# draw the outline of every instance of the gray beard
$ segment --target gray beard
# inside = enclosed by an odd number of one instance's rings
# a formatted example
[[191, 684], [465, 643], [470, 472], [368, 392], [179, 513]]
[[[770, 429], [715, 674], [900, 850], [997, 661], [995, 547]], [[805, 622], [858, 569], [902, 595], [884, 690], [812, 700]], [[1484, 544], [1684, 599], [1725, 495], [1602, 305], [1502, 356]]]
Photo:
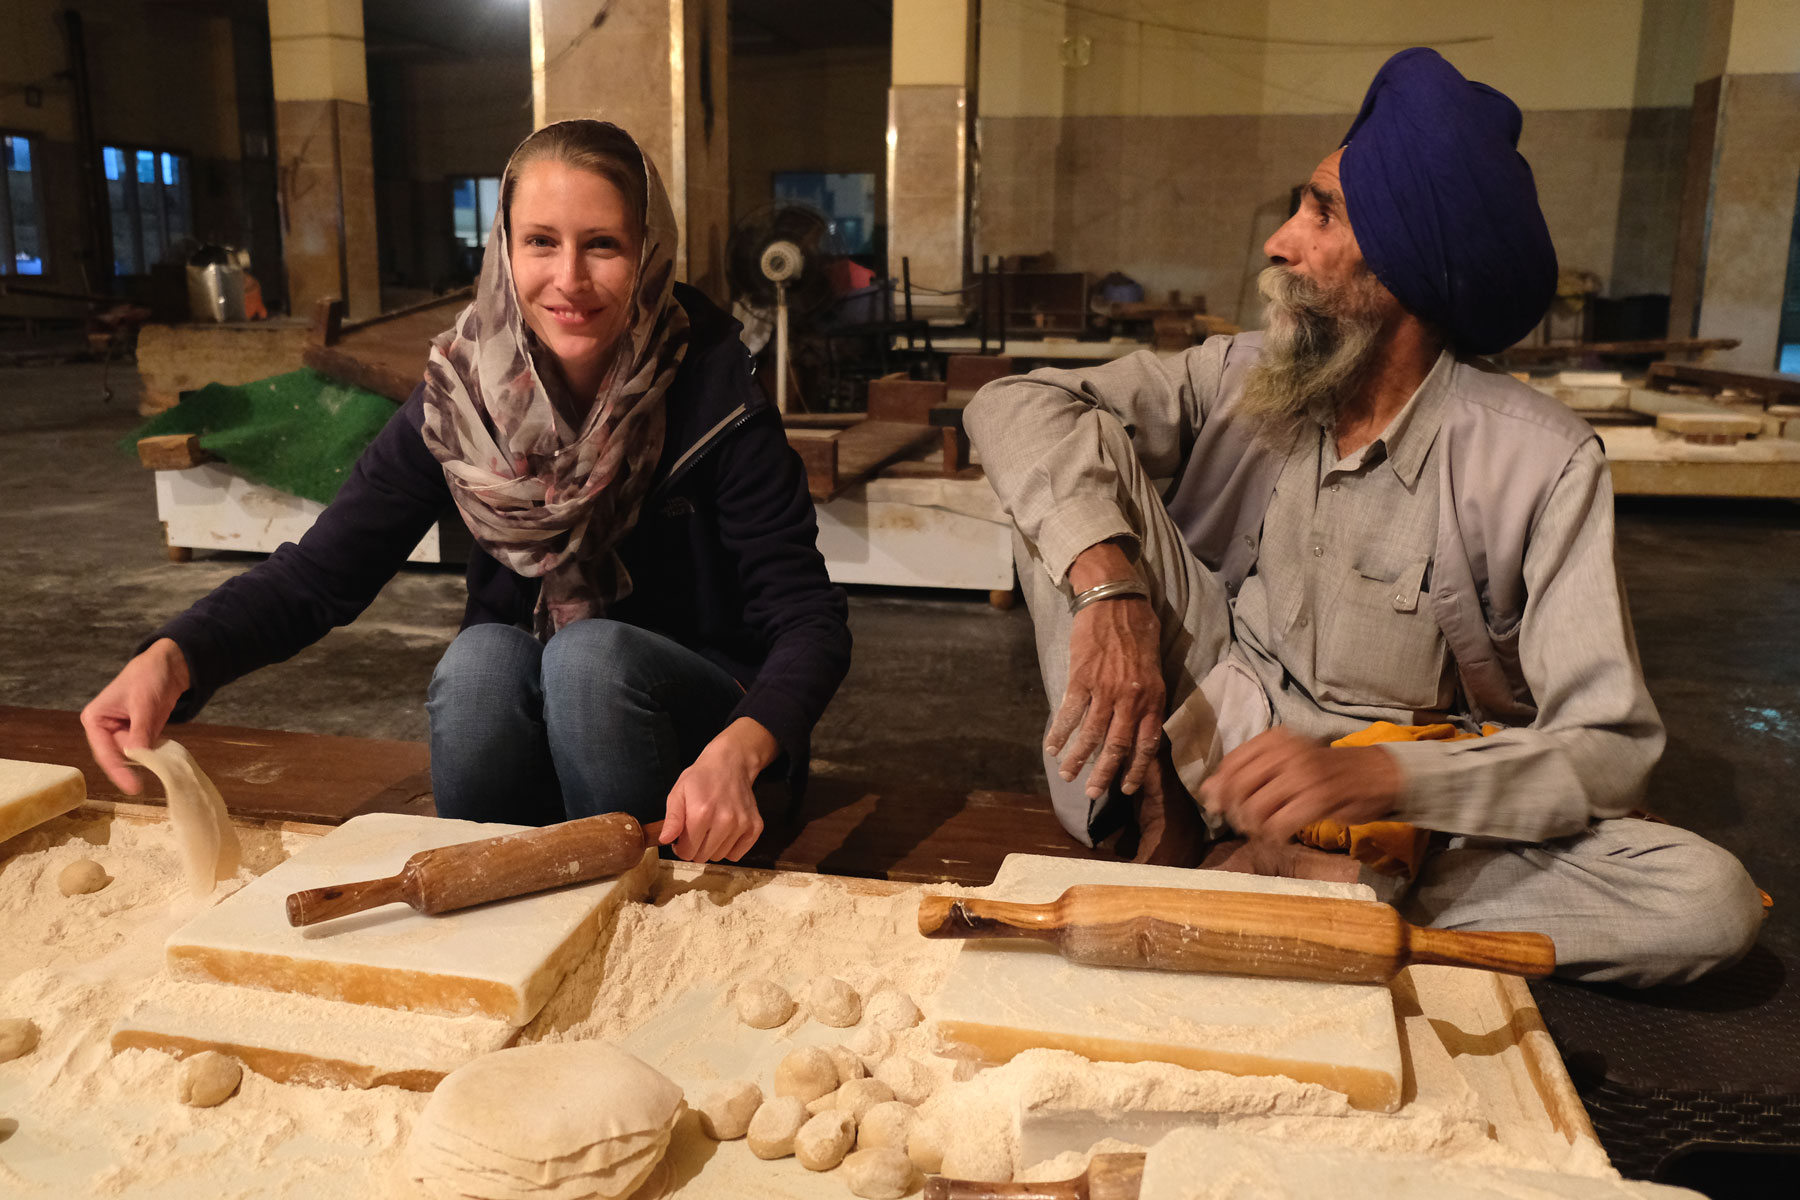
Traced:
[[1276, 444], [1289, 442], [1307, 416], [1329, 428], [1339, 405], [1361, 379], [1374, 358], [1384, 321], [1382, 309], [1386, 291], [1367, 269], [1342, 288], [1327, 289], [1281, 266], [1271, 266], [1260, 273], [1257, 285], [1266, 302], [1264, 342], [1261, 356], [1248, 373], [1238, 409], [1261, 437]]

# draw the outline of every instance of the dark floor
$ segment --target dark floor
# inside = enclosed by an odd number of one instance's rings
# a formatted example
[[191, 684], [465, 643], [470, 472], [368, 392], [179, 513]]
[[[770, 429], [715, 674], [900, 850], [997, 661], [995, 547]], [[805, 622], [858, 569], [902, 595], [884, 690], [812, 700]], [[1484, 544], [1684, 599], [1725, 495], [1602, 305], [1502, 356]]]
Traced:
[[[1740, 856], [1778, 903], [1764, 940], [1789, 957], [1800, 957], [1792, 914], [1800, 904], [1800, 807], [1793, 794], [1800, 767], [1800, 506], [1783, 502], [1629, 501], [1619, 503], [1620, 552], [1650, 686], [1670, 730], [1669, 749], [1651, 787], [1650, 807], [1713, 838]], [[98, 364], [0, 370], [0, 704], [79, 709], [160, 621], [254, 560], [250, 555], [201, 555], [185, 566], [167, 563], [159, 541], [150, 475], [114, 446], [136, 424], [134, 376], [113, 371], [114, 400], [103, 402]], [[1035, 746], [1044, 711], [1025, 610], [995, 611], [982, 596], [861, 589], [851, 595], [856, 665], [816, 734], [816, 771], [885, 788], [1043, 790]], [[208, 721], [300, 731], [423, 740], [425, 684], [463, 609], [459, 570], [418, 566], [404, 571], [359, 621], [293, 659], [230, 686], [205, 710]]]

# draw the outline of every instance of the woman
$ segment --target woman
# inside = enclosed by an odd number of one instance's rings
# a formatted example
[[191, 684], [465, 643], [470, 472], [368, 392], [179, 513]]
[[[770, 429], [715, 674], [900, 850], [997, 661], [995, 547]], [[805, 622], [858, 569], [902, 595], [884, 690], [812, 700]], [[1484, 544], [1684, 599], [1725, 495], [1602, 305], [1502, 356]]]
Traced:
[[611, 124], [582, 120], [553, 124], [525, 139], [509, 162], [475, 301], [433, 345], [425, 380], [363, 455], [339, 495], [302, 539], [223, 585], [163, 628], [81, 714], [96, 760], [122, 790], [139, 790], [121, 749], [154, 742], [168, 720], [190, 720], [218, 687], [260, 666], [285, 659], [361, 612], [452, 502], [474, 536], [465, 624], [434, 673], [428, 703], [435, 803], [443, 816], [536, 825], [613, 810], [666, 822], [660, 838], [689, 860], [739, 859], [763, 828], [750, 785], [782, 755], [797, 782], [806, 768], [811, 730], [848, 668], [846, 602], [826, 577], [802, 467], [750, 373], [736, 325], [695, 289], [673, 283], [674, 217], [654, 168], [629, 136]]

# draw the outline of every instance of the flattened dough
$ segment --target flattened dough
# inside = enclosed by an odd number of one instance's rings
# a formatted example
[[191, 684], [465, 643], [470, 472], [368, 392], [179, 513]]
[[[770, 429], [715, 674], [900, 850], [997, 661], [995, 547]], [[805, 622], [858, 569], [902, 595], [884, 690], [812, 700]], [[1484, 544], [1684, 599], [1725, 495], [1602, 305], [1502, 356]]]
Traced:
[[220, 793], [184, 747], [170, 739], [151, 749], [127, 748], [125, 756], [154, 773], [164, 788], [170, 818], [192, 897], [203, 898], [210, 896], [218, 882], [235, 876], [241, 862], [241, 848]]

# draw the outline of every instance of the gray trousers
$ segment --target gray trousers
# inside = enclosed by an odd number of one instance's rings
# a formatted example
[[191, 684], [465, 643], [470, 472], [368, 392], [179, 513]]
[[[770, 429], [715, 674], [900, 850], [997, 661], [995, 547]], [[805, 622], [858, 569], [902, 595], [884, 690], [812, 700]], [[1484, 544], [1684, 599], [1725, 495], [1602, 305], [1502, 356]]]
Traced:
[[[1448, 929], [1536, 931], [1550, 936], [1556, 944], [1559, 976], [1640, 986], [1690, 980], [1746, 954], [1760, 931], [1763, 912], [1756, 888], [1735, 856], [1689, 831], [1653, 822], [1616, 818], [1597, 821], [1581, 834], [1540, 844], [1457, 837], [1431, 855], [1410, 887], [1365, 872], [1365, 879], [1412, 921]], [[1230, 660], [1231, 616], [1225, 586], [1189, 550], [1117, 422], [1104, 421], [1103, 448], [1117, 469], [1122, 510], [1142, 543], [1138, 566], [1162, 626], [1162, 661], [1169, 713], [1163, 727], [1177, 772], [1190, 795], [1227, 752], [1269, 727], [1272, 711], [1255, 678]], [[1040, 668], [1052, 711], [1060, 704], [1068, 676], [1069, 590], [1053, 581], [1032, 544], [1015, 533], [1014, 548], [1022, 589], [1033, 618]], [[1045, 753], [1046, 774], [1057, 817], [1072, 836], [1089, 845], [1103, 806], [1119, 798], [1087, 799], [1085, 771], [1068, 783], [1060, 778], [1054, 758]]]

